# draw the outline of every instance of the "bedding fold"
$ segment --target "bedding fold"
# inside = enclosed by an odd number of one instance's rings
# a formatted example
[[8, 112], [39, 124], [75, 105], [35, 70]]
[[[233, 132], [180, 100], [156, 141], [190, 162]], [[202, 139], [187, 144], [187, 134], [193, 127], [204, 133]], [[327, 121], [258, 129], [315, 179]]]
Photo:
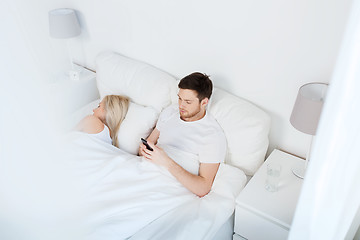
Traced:
[[[189, 234], [197, 234], [197, 239], [204, 239], [216, 232], [233, 212], [235, 203], [235, 198], [246, 182], [245, 174], [241, 170], [222, 164], [215, 179], [213, 188], [207, 196], [200, 198], [193, 194], [175, 179], [167, 170], [152, 163], [138, 156], [132, 155], [97, 139], [90, 134], [74, 132], [68, 135], [66, 139], [67, 145], [66, 149], [69, 166], [74, 175], [75, 183], [79, 190], [80, 202], [79, 215], [82, 220], [82, 227], [85, 231], [84, 239], [145, 239], [166, 239], [167, 234], [174, 233], [179, 237], [175, 239], [188, 239]], [[178, 152], [169, 154], [175, 156], [178, 162], [189, 162], [189, 155]]]

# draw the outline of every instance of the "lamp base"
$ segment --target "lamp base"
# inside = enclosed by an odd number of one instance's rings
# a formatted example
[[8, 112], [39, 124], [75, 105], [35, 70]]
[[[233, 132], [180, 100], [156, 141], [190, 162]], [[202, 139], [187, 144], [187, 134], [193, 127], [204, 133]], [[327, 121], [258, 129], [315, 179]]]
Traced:
[[306, 168], [305, 170], [305, 164], [299, 164], [294, 167], [292, 169], [293, 174], [298, 177], [302, 179], [304, 178]]
[[80, 71], [76, 70], [71, 70], [67, 73], [69, 74], [69, 78], [74, 81], [79, 81], [80, 77]]

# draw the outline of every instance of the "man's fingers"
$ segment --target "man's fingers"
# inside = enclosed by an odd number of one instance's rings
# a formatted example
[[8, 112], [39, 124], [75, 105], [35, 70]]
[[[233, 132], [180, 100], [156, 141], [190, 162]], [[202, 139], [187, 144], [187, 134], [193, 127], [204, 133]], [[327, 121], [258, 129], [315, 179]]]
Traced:
[[143, 150], [144, 154], [143, 154], [146, 158], [151, 159], [151, 155], [152, 151], [151, 151], [146, 148], [144, 149]]
[[149, 142], [147, 143], [151, 146], [149, 147], [152, 147], [153, 150], [157, 149], [161, 149], [161, 148], [151, 142]]

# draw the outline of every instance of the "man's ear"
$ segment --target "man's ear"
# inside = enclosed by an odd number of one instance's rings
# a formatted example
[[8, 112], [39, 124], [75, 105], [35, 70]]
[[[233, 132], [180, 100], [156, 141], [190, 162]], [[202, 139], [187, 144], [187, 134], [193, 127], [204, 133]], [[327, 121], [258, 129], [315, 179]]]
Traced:
[[202, 107], [203, 106], [206, 106], [208, 104], [209, 100], [208, 98], [204, 98], [201, 102]]

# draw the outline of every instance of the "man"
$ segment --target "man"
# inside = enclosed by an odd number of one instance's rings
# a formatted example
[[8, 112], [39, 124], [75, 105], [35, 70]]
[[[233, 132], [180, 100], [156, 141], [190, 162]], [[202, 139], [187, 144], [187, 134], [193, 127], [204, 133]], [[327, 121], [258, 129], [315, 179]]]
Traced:
[[[212, 83], [208, 76], [201, 73], [195, 72], [185, 77], [179, 82], [178, 103], [178, 107], [171, 106], [163, 110], [157, 123], [156, 127], [149, 136], [147, 140], [153, 151], [147, 150], [144, 144], [140, 144], [139, 155], [143, 156], [150, 161], [164, 167], [182, 184], [192, 192], [200, 197], [205, 196], [210, 191], [220, 163], [223, 162], [226, 154], [226, 139], [222, 129], [214, 118], [205, 110], [212, 93]], [[168, 156], [164, 150], [156, 145], [169, 145], [184, 151], [198, 155], [199, 164], [198, 175], [190, 173]]]

